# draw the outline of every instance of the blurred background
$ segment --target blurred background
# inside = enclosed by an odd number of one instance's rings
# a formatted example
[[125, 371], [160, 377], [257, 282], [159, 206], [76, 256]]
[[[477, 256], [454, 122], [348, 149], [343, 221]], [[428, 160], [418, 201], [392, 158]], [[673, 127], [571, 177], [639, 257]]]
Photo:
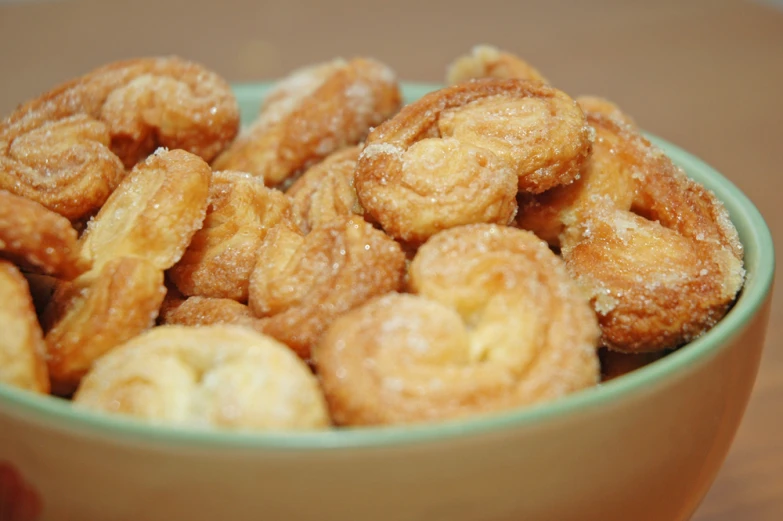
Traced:
[[[595, 94], [610, 98], [632, 115], [642, 127], [698, 155], [728, 177], [754, 201], [769, 222], [778, 245], [783, 237], [781, 193], [783, 136], [783, 1], [697, 0], [680, 1], [562, 0], [401, 0], [381, 2], [347, 0], [223, 1], [151, 0], [117, 2], [98, 0], [0, 0], [0, 114], [5, 115], [21, 102], [109, 61], [146, 55], [176, 54], [202, 63], [235, 83], [277, 78], [297, 67], [341, 56], [368, 55], [390, 64], [404, 80], [442, 81], [449, 61], [478, 43], [490, 43], [526, 58], [557, 86], [572, 95]], [[783, 517], [783, 406], [783, 352], [777, 342], [783, 333], [783, 312], [780, 291], [774, 302], [765, 357], [748, 413], [720, 476], [694, 519], [698, 521], [780, 521]]]

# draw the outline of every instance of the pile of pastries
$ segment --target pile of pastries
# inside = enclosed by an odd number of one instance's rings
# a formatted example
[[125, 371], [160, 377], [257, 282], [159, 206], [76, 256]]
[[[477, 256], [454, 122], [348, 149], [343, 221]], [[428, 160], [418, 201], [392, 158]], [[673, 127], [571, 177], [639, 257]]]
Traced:
[[204, 66], [174, 57], [129, 60], [101, 67], [24, 104], [0, 123], [0, 340], [0, 384], [72, 400], [70, 406], [133, 416], [153, 422], [222, 429], [293, 430], [438, 421], [507, 410], [558, 399], [654, 360], [705, 333], [726, 314], [744, 283], [743, 250], [723, 204], [645, 139], [631, 117], [605, 98], [568, 96], [517, 55], [481, 45], [449, 65], [445, 87], [404, 106], [397, 77], [391, 67], [372, 59], [336, 60], [299, 69], [277, 83], [265, 97], [256, 119], [241, 128], [237, 102], [227, 82]]

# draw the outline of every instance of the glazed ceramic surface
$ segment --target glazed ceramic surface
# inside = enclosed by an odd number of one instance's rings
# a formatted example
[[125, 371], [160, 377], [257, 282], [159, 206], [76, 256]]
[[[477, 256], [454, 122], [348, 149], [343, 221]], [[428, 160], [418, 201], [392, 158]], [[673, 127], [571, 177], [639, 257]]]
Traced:
[[[0, 488], [0, 521], [67, 520], [104, 521], [243, 520], [514, 521], [682, 521], [690, 518], [718, 472], [744, 413], [756, 376], [768, 320], [774, 268], [774, 255], [771, 234], [757, 210], [732, 184], [700, 160], [659, 139], [654, 139], [687, 173], [710, 188], [725, 202], [745, 247], [748, 280], [736, 306], [709, 334], [663, 359], [623, 377], [550, 404], [493, 416], [427, 426], [359, 429], [317, 433], [281, 434], [245, 434], [185, 430], [144, 424], [129, 419], [73, 410], [67, 402], [0, 387]], [[253, 119], [267, 85], [236, 86], [245, 122]], [[404, 87], [407, 100], [415, 99], [436, 86], [409, 84]], [[2, 511], [2, 501], [14, 504], [15, 518]]]

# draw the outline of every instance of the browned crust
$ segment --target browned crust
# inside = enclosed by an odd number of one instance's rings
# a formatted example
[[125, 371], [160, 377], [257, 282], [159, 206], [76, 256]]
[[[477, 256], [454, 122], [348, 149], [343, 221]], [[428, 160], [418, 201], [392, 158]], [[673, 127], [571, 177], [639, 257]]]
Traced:
[[69, 220], [37, 203], [22, 197], [0, 190], [0, 257], [8, 259], [27, 270], [71, 280], [85, 270], [86, 264], [78, 257], [77, 234]]
[[261, 331], [285, 343], [304, 359], [309, 359], [312, 346], [316, 343], [325, 329], [340, 315], [375, 296], [400, 289], [402, 282], [405, 257], [399, 245], [383, 233], [359, 218], [344, 218], [315, 229], [303, 237], [290, 226], [278, 226], [267, 235], [250, 281], [249, 306], [256, 315], [263, 318]]
[[538, 70], [518, 56], [489, 45], [476, 45], [470, 53], [459, 57], [450, 64], [447, 71], [446, 80], [447, 84], [455, 84], [473, 79], [488, 78], [508, 79], [512, 78], [533, 80], [545, 83], [550, 83]]
[[400, 90], [393, 72], [385, 65], [370, 59], [356, 58], [346, 62], [335, 62], [328, 74], [324, 74], [323, 67], [313, 68], [313, 74], [318, 74], [320, 83], [314, 91], [299, 99], [286, 99], [285, 95], [276, 97], [273, 103], [265, 104], [257, 121], [241, 134], [237, 139], [212, 165], [217, 170], [239, 170], [262, 177], [267, 186], [280, 186], [296, 174], [342, 147], [358, 144], [372, 127], [379, 124], [397, 111], [402, 101]]
[[181, 259], [168, 272], [169, 277], [184, 295], [234, 299], [246, 303], [248, 296], [248, 282], [256, 261], [258, 249], [269, 230], [280, 222], [291, 218], [291, 202], [284, 194], [277, 190], [265, 187], [260, 179], [249, 174], [223, 171], [213, 173], [208, 209], [202, 226], [194, 235]]
[[163, 272], [148, 261], [138, 258], [119, 258], [108, 261], [99, 271], [88, 272], [72, 282], [58, 287], [43, 317], [48, 355], [48, 366], [55, 393], [67, 394], [73, 391], [95, 360], [115, 347], [137, 335], [154, 324], [166, 292], [163, 282]]
[[[427, 193], [405, 181], [406, 171], [405, 161], [413, 147], [429, 138], [450, 138], [441, 134], [443, 114], [457, 114], [483, 101], [501, 98], [521, 102], [532, 99], [554, 104], [542, 125], [546, 127], [561, 118], [574, 122], [568, 135], [554, 137], [566, 141], [562, 156], [555, 152], [556, 146], [553, 142], [540, 143], [536, 136], [528, 145], [525, 166], [505, 164], [503, 160], [494, 158], [494, 153], [479, 146], [471, 153], [488, 155], [475, 161], [478, 166], [493, 169], [493, 183], [498, 183], [510, 169], [517, 178], [520, 190], [537, 193], [557, 185], [570, 183], [577, 176], [591, 149], [590, 133], [581, 111], [565, 93], [539, 82], [516, 79], [481, 79], [452, 86], [433, 92], [406, 106], [395, 116], [372, 131], [368, 137], [355, 174], [355, 185], [360, 202], [369, 217], [380, 224], [390, 235], [407, 242], [422, 242], [434, 232], [456, 225], [484, 222], [508, 224], [515, 212], [517, 188], [472, 186], [478, 176], [472, 175], [464, 181], [457, 172], [445, 170], [436, 174], [440, 180], [452, 175], [454, 185], [445, 190], [440, 184]], [[467, 192], [462, 201], [486, 201], [486, 205], [462, 220], [449, 219], [443, 223], [419, 230], [411, 207], [419, 208], [421, 212], [438, 212], [445, 202], [444, 197], [453, 192]], [[553, 157], [539, 155], [540, 146], [553, 150]], [[449, 215], [459, 215], [459, 210], [449, 206]], [[470, 144], [459, 141], [453, 146], [466, 146]], [[560, 109], [567, 110], [569, 114], [560, 114]], [[406, 198], [416, 201], [407, 205]], [[492, 134], [487, 130], [484, 135]]]
[[132, 256], [145, 258], [162, 270], [168, 269], [180, 259], [195, 233], [202, 225], [205, 216], [212, 172], [207, 163], [197, 156], [182, 150], [170, 150], [161, 149], [132, 170], [103, 206], [97, 215], [89, 224], [79, 241], [81, 258], [98, 268], [111, 259]]
[[410, 268], [412, 294], [389, 293], [350, 311], [333, 323], [314, 350], [314, 358], [333, 419], [339, 425], [403, 424], [447, 419], [510, 409], [550, 400], [596, 384], [600, 375], [596, 349], [599, 332], [594, 314], [571, 280], [560, 260], [532, 233], [508, 227], [478, 224], [455, 228], [437, 234], [420, 248]]
[[293, 219], [297, 226], [305, 233], [316, 227], [323, 225], [344, 216], [363, 215], [364, 211], [359, 203], [354, 186], [354, 175], [361, 147], [353, 146], [335, 152], [319, 163], [310, 168], [286, 191], [286, 195], [291, 198]]

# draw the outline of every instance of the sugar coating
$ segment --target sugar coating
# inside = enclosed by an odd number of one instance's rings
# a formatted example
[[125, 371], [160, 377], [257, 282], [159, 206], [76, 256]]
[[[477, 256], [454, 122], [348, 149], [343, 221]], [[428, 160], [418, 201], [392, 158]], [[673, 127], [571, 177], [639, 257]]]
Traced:
[[219, 171], [212, 174], [207, 212], [202, 226], [197, 230], [180, 260], [169, 271], [169, 277], [183, 294], [189, 296], [195, 295], [218, 298], [229, 298], [243, 302], [247, 301], [249, 279], [256, 262], [257, 251], [268, 231], [282, 221], [291, 218], [291, 202], [282, 192], [265, 187], [262, 180], [243, 172]]
[[123, 180], [88, 226], [79, 240], [80, 253], [85, 262], [99, 267], [111, 259], [127, 256], [145, 257], [161, 269], [168, 269], [181, 258], [196, 231], [200, 229], [205, 218], [212, 170], [201, 158], [182, 150], [164, 151], [160, 150], [132, 170]]
[[560, 260], [534, 234], [504, 226], [479, 224], [456, 227], [436, 234], [419, 249], [409, 269], [409, 289], [412, 294], [393, 293], [377, 298], [343, 316], [330, 328], [314, 354], [333, 417], [339, 424], [407, 423], [455, 417], [545, 401], [596, 383], [598, 370], [595, 348], [598, 336], [597, 324], [586, 299], [580, 297]]
[[257, 262], [250, 279], [249, 304], [256, 316], [263, 317], [262, 331], [285, 343], [305, 359], [309, 359], [312, 346], [318, 341], [323, 332], [340, 315], [376, 296], [401, 288], [405, 259], [400, 245], [358, 216], [340, 216], [314, 228], [304, 237], [300, 231], [289, 226], [278, 226], [265, 239], [260, 248]]
[[354, 182], [360, 202], [370, 216], [382, 226], [387, 233], [406, 242], [420, 243], [436, 232], [457, 225], [479, 223], [509, 224], [515, 216], [517, 190], [540, 192], [558, 184], [569, 183], [576, 177], [589, 149], [589, 128], [575, 102], [559, 91], [538, 84], [498, 82], [490, 85], [476, 82], [454, 86], [432, 94], [406, 107], [393, 118], [372, 132], [359, 159]]
[[327, 412], [315, 378], [304, 364], [285, 346], [268, 337], [239, 326], [217, 325], [197, 328], [182, 326], [161, 326], [137, 337], [101, 359], [85, 378], [74, 398], [75, 406], [132, 415], [147, 421], [172, 423], [202, 428], [236, 430], [256, 430], [325, 429], [329, 423]]
[[309, 67], [299, 71], [281, 82], [265, 99], [258, 118], [215, 163], [216, 168], [243, 170], [264, 178], [267, 185], [284, 187], [300, 173], [341, 147], [356, 145], [363, 140], [371, 128], [379, 124], [397, 110], [401, 103], [401, 95], [393, 73], [387, 66], [373, 60], [357, 58], [348, 61], [340, 60]]

